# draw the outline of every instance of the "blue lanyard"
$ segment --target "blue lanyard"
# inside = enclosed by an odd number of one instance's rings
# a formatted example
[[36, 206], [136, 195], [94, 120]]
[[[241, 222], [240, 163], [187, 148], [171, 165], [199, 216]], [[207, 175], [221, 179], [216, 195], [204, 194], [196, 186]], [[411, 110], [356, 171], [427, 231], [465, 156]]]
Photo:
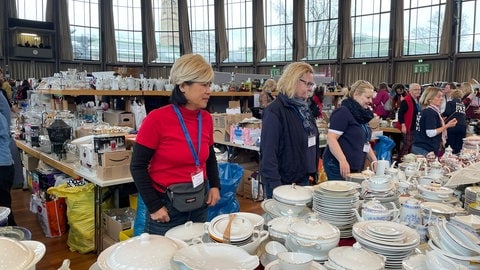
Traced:
[[201, 146], [201, 140], [202, 122], [202, 118], [201, 113], [199, 110], [197, 115], [198, 123], [198, 151], [195, 151], [193, 144], [193, 143], [187, 129], [183, 118], [177, 106], [173, 104], [173, 107], [181, 125], [184, 134], [195, 162], [196, 167], [198, 168], [200, 167], [200, 163], [199, 158]]
[[369, 143], [370, 139], [370, 131], [368, 126], [366, 125], [368, 124], [361, 124], [365, 132], [366, 138], [366, 143]]

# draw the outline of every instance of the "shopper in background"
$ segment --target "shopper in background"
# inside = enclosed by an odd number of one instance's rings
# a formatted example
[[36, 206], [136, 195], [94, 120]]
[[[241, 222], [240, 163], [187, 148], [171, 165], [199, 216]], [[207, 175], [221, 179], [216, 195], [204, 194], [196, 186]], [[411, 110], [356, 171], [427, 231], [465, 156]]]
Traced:
[[[171, 228], [183, 224], [188, 221], [199, 222], [206, 222], [208, 215], [207, 207], [215, 205], [220, 198], [220, 184], [217, 163], [213, 146], [213, 121], [211, 115], [205, 110], [211, 93], [210, 86], [215, 74], [210, 65], [199, 54], [187, 54], [180, 57], [174, 64], [171, 70], [170, 77], [171, 81], [175, 86], [171, 96], [171, 104], [151, 111], [144, 120], [136, 139], [130, 169], [135, 183], [148, 211], [145, 222], [145, 232], [163, 235]], [[192, 187], [203, 185], [205, 190], [205, 201], [201, 207], [187, 212], [182, 212], [174, 207], [174, 203], [167, 195], [166, 190], [179, 183], [192, 183]]]
[[443, 89], [444, 97], [441, 104], [440, 109], [441, 113], [443, 113], [445, 111], [446, 105], [447, 102], [452, 100], [452, 99], [451, 95], [452, 91], [456, 89], [456, 84], [452, 82], [448, 82]]
[[262, 123], [261, 140], [261, 147], [260, 173], [264, 183], [267, 199], [272, 197], [273, 189], [279, 186], [294, 183], [301, 185], [307, 185], [311, 182], [316, 181], [319, 157], [319, 139], [317, 126], [308, 106], [307, 99], [312, 93], [314, 84], [313, 75], [314, 71], [311, 65], [303, 62], [295, 62], [288, 65], [285, 69], [277, 84], [278, 96], [264, 111]]
[[438, 156], [440, 148], [446, 144], [447, 128], [454, 127], [457, 123], [457, 119], [454, 118], [445, 123], [440, 113], [440, 107], [443, 97], [443, 93], [441, 89], [436, 87], [427, 87], [420, 97], [420, 104], [423, 108], [420, 114], [420, 117], [417, 121], [416, 131], [414, 135], [414, 139], [412, 147], [412, 153], [425, 156], [432, 152], [437, 156]]
[[392, 110], [389, 115], [389, 116], [392, 120], [396, 118], [396, 114], [398, 111], [402, 102], [406, 96], [407, 94], [405, 86], [402, 84], [395, 84], [392, 88], [394, 94], [392, 98]]
[[370, 142], [372, 133], [368, 123], [374, 116], [373, 112], [368, 108], [371, 105], [374, 88], [369, 82], [363, 80], [359, 80], [352, 85], [349, 93], [349, 97], [342, 101], [342, 105], [333, 112], [330, 118], [329, 129], [327, 135], [327, 146], [323, 155], [323, 166], [329, 180], [344, 180], [350, 173], [361, 172], [364, 168], [366, 158], [372, 162], [376, 160], [375, 154], [370, 145]]
[[272, 94], [276, 89], [276, 81], [272, 79], [267, 79], [265, 82], [261, 92], [259, 96], [260, 103], [260, 107], [263, 108], [264, 108], [274, 100], [274, 98]]
[[410, 153], [413, 141], [414, 134], [416, 129], [416, 120], [419, 115], [421, 111], [421, 107], [419, 102], [419, 98], [421, 93], [421, 86], [417, 83], [411, 83], [409, 86], [409, 90], [407, 95], [401, 103], [398, 111], [398, 115], [397, 128], [401, 130], [402, 137], [403, 137], [401, 149], [397, 157], [397, 162], [402, 162], [402, 157]]
[[10, 149], [10, 145], [12, 141], [10, 134], [10, 109], [7, 103], [9, 103], [4, 96], [0, 95], [0, 206], [6, 207], [10, 208], [11, 211], [8, 217], [8, 226], [15, 226], [17, 225], [15, 221], [13, 213], [12, 204], [11, 191], [15, 177], [15, 171], [13, 159], [12, 154]]
[[1, 89], [6, 92], [4, 93], [10, 105], [11, 105], [12, 97], [12, 92], [13, 94], [12, 88], [8, 79], [6, 78], [1, 78], [0, 81]]
[[315, 119], [316, 118], [322, 118], [323, 102], [325, 87], [323, 85], [317, 86], [313, 92], [313, 96], [309, 98], [309, 102], [310, 109]]
[[460, 88], [463, 92], [464, 95], [462, 101], [466, 107], [466, 118], [469, 119], [479, 119], [480, 117], [480, 95], [479, 91], [474, 91], [472, 84], [468, 82], [463, 82], [460, 87]]
[[21, 85], [18, 87], [16, 96], [15, 100], [18, 101], [19, 101], [27, 99], [28, 95], [28, 90], [32, 90], [32, 88], [29, 83], [28, 80], [23, 80]]
[[388, 101], [389, 101], [390, 97], [388, 86], [386, 83], [380, 83], [378, 87], [378, 90], [376, 96], [372, 99], [372, 103], [374, 111], [375, 114], [379, 116], [383, 119], [385, 119], [388, 117], [390, 110], [387, 111], [384, 106]]
[[453, 127], [447, 128], [447, 135], [446, 146], [450, 146], [453, 150], [453, 154], [459, 154], [463, 146], [463, 140], [466, 136], [466, 130], [467, 126], [466, 124], [465, 105], [461, 101], [463, 94], [462, 90], [455, 89], [450, 93], [451, 99], [446, 103], [445, 110], [441, 115], [446, 119], [443, 121], [447, 122], [454, 118], [457, 120], [457, 124]]

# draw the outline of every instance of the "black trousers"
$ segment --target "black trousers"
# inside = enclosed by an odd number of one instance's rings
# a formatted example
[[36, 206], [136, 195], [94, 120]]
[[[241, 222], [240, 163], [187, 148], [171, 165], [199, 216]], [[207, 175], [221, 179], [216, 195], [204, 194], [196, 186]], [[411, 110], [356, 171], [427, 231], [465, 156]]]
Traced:
[[11, 190], [14, 180], [15, 169], [13, 164], [8, 166], [0, 166], [0, 206], [7, 207], [11, 210], [10, 214], [8, 217], [8, 226], [16, 226], [16, 223], [14, 219], [12, 207], [11, 208], [12, 203]]

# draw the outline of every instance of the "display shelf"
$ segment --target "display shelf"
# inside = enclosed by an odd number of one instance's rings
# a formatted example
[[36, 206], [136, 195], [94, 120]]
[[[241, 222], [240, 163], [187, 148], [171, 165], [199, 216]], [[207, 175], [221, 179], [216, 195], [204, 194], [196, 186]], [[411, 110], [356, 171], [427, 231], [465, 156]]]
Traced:
[[36, 91], [43, 94], [63, 95], [66, 96], [80, 96], [87, 95], [110, 96], [142, 96], [145, 91], [135, 90], [105, 90], [83, 89], [68, 89], [64, 90], [48, 89], [41, 89]]

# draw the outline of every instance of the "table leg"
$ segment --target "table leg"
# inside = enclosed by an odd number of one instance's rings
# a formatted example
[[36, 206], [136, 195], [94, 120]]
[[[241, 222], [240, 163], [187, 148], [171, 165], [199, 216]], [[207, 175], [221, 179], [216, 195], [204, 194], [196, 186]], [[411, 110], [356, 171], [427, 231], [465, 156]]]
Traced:
[[95, 185], [94, 190], [94, 197], [95, 203], [94, 201], [95, 227], [95, 249], [97, 254], [100, 254], [103, 249], [102, 242], [102, 224], [101, 220], [102, 206], [102, 187]]

